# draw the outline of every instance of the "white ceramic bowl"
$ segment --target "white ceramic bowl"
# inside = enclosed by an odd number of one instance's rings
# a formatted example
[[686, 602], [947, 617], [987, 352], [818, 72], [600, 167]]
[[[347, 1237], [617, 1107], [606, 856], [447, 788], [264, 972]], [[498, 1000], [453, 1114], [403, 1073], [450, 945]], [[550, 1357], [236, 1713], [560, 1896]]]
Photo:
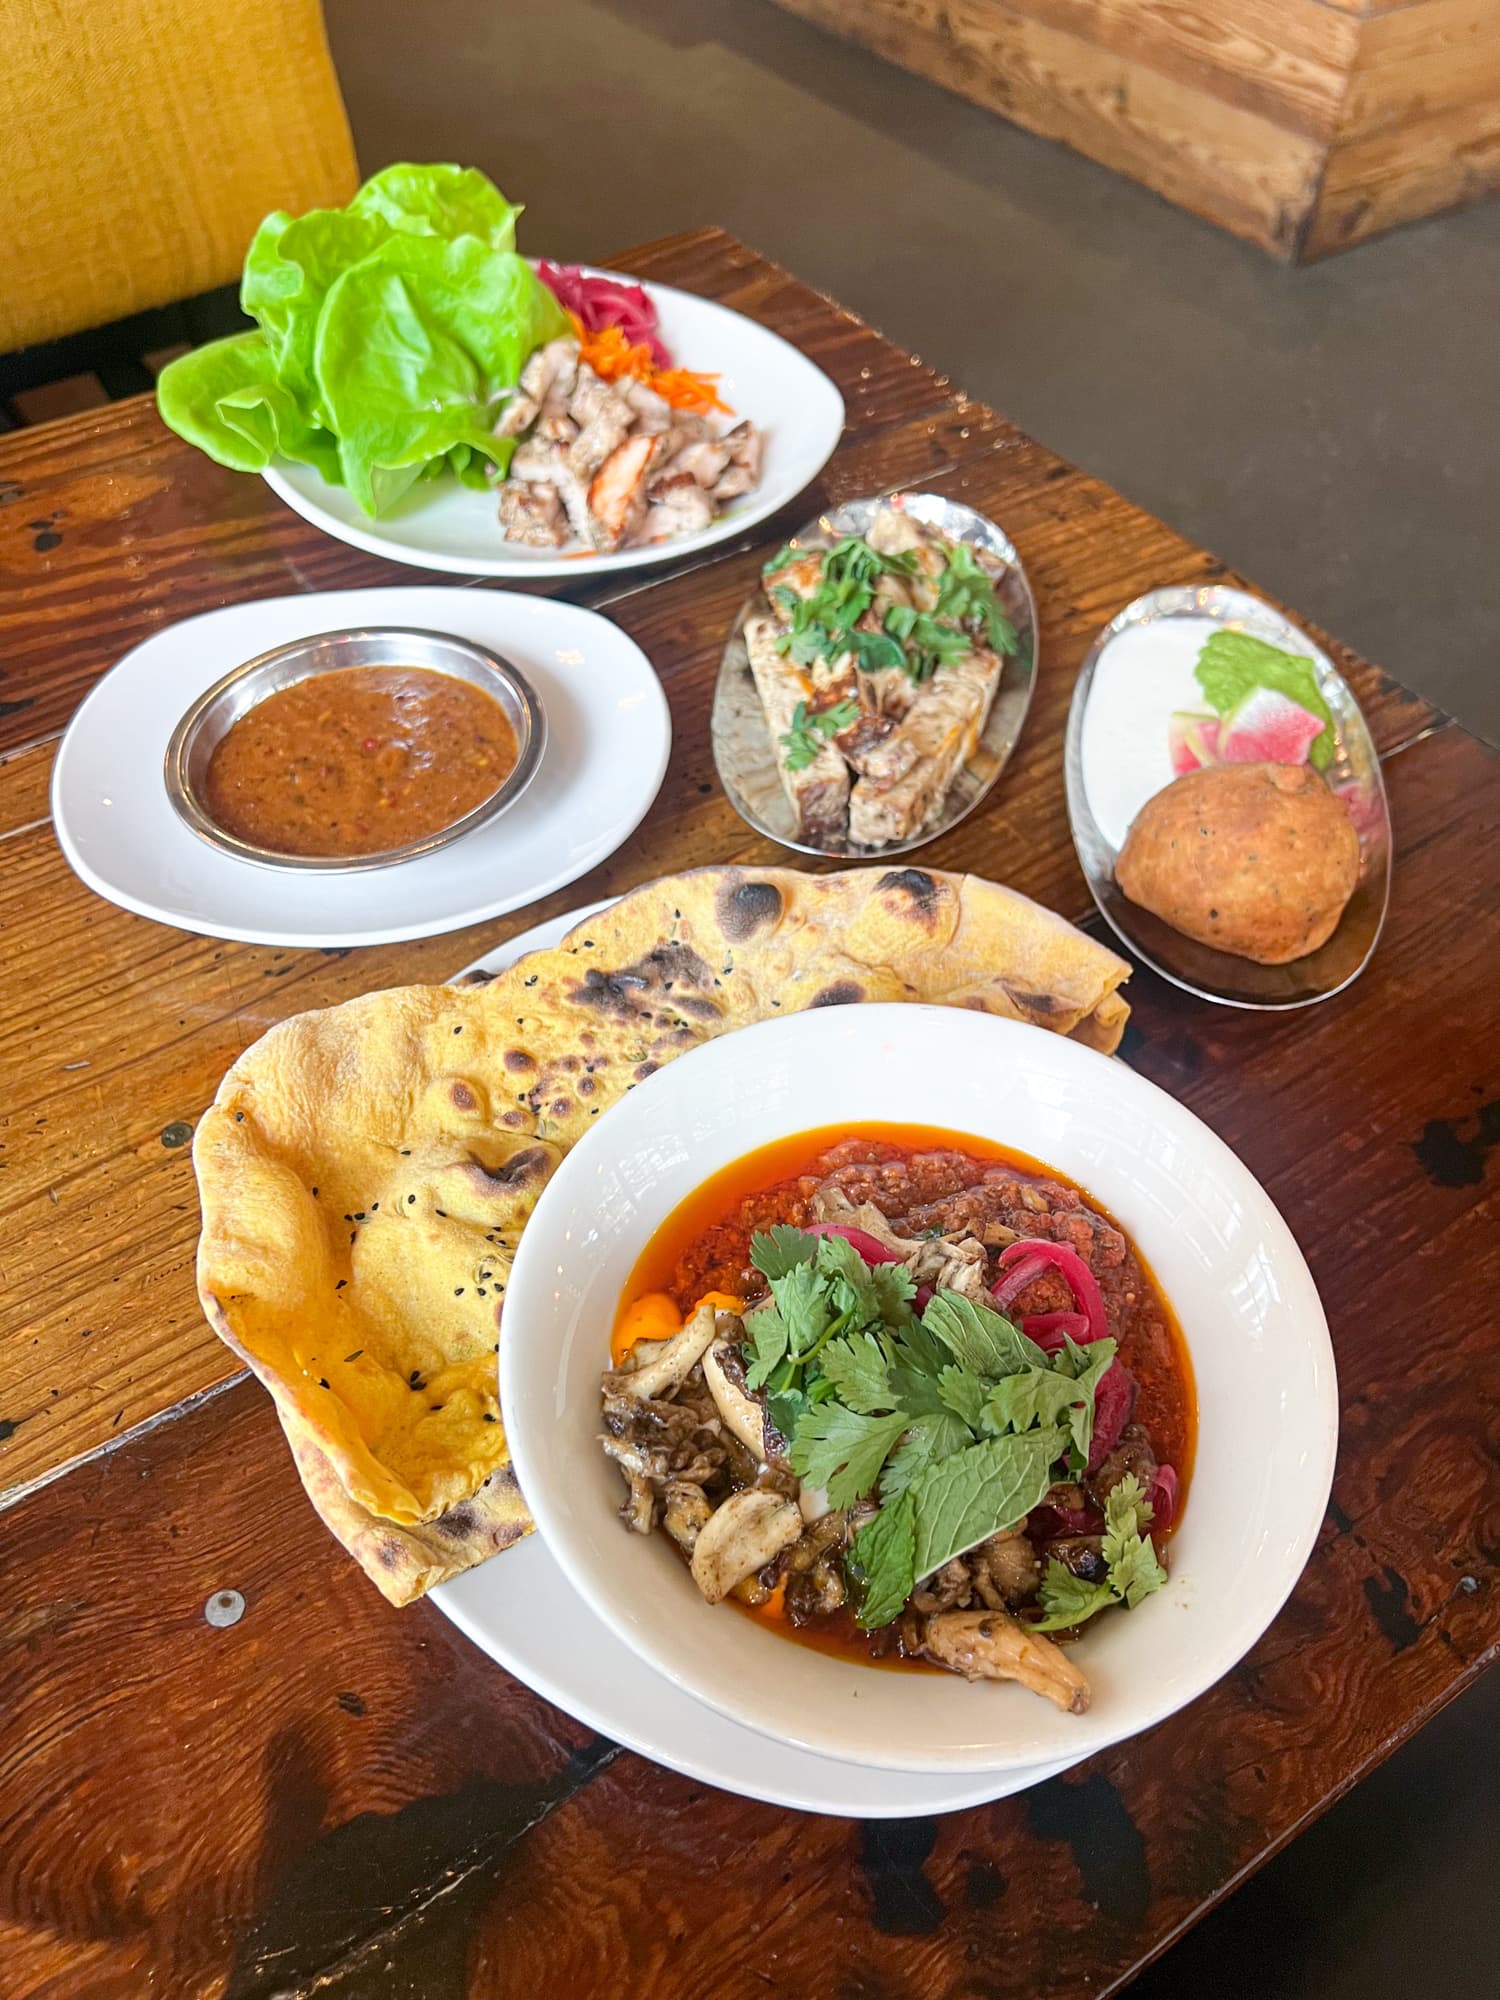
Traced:
[[[1306, 1262], [1270, 1200], [1233, 1153], [1187, 1110], [1122, 1064], [1042, 1030], [962, 1010], [873, 1004], [807, 1012], [735, 1032], [675, 1061], [626, 1096], [562, 1163], [527, 1226], [508, 1292], [501, 1349], [501, 1398], [519, 1480], [547, 1544], [587, 1603], [649, 1664], [710, 1706], [767, 1735], [843, 1760], [910, 1771], [1002, 1770], [1085, 1754], [1150, 1726], [1205, 1691], [1251, 1647], [1284, 1602], [1309, 1555], [1329, 1494], [1337, 1437], [1336, 1382], [1326, 1323]], [[1079, 1181], [1129, 1230], [1177, 1311], [1191, 1351], [1200, 1403], [1197, 1459], [1183, 1523], [1170, 1544], [1170, 1584], [1136, 1611], [1102, 1616], [1075, 1654], [1093, 1684], [1087, 1715], [1068, 1717], [1022, 1688], [849, 1664], [786, 1641], [726, 1608], [705, 1605], [667, 1538], [630, 1535], [616, 1516], [624, 1488], [598, 1446], [599, 1386], [616, 1305], [643, 1245], [671, 1211], [711, 1173], [768, 1142], [807, 1129], [875, 1120], [943, 1127], [1020, 1149]]]

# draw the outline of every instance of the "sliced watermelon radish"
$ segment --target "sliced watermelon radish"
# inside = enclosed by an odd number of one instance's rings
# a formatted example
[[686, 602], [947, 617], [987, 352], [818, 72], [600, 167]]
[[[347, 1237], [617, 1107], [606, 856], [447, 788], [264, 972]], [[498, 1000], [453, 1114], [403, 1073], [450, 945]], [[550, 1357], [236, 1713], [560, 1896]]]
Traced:
[[1244, 699], [1224, 721], [1217, 740], [1217, 758], [1224, 763], [1268, 763], [1298, 765], [1307, 763], [1311, 745], [1325, 727], [1322, 719], [1274, 689], [1260, 686]]
[[1356, 777], [1332, 788], [1345, 806], [1362, 844], [1373, 843], [1383, 827], [1383, 818], [1373, 786]]
[[1174, 712], [1169, 719], [1169, 751], [1174, 774], [1179, 776], [1217, 762], [1217, 746], [1221, 725], [1218, 716], [1191, 712]]

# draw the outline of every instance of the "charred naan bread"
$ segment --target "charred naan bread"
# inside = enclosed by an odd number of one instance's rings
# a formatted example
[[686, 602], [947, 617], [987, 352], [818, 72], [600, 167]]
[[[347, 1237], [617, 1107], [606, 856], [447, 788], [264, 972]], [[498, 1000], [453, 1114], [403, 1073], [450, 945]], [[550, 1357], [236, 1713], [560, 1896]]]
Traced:
[[505, 1290], [519, 1234], [560, 1157], [625, 1090], [683, 1051], [740, 1025], [804, 1008], [870, 1001], [922, 1001], [964, 1006], [1039, 1024], [1112, 1052], [1124, 1027], [1126, 962], [1025, 897], [979, 880], [905, 868], [825, 875], [715, 868], [649, 884], [483, 986], [398, 988], [290, 1019], [269, 1032], [231, 1068], [195, 1137], [203, 1218], [197, 1273], [208, 1320], [272, 1392], [309, 1495], [326, 1523], [391, 1599], [402, 1603], [511, 1542], [530, 1525], [513, 1479], [497, 1402], [497, 1360]]

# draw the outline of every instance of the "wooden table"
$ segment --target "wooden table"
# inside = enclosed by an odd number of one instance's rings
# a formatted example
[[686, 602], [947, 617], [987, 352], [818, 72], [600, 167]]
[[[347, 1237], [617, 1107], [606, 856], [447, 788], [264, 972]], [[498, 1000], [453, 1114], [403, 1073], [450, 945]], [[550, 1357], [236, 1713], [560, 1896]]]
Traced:
[[[1327, 1303], [1340, 1369], [1344, 1437], [1332, 1504], [1311, 1563], [1283, 1615], [1240, 1668], [1182, 1715], [1021, 1798], [936, 1821], [861, 1825], [790, 1814], [708, 1791], [593, 1738], [484, 1659], [429, 1605], [393, 1612], [326, 1535], [303, 1498], [268, 1403], [202, 1324], [190, 1280], [197, 1212], [186, 1140], [228, 1062], [277, 1017], [392, 982], [440, 978], [510, 931], [665, 870], [714, 860], [785, 861], [732, 815], [713, 780], [706, 717], [722, 636], [762, 554], [787, 521], [686, 570], [585, 591], [642, 644], [663, 674], [677, 729], [671, 774], [641, 834], [596, 874], [505, 922], [415, 945], [346, 953], [239, 947], [160, 928], [93, 898], [62, 863], [46, 815], [55, 741], [81, 696], [124, 649], [172, 619], [254, 595], [412, 579], [303, 525], [257, 481], [225, 473], [166, 433], [145, 399], [0, 441], [0, 1050], [0, 1491], [0, 2000], [339, 1994], [439, 2000], [553, 1993], [1107, 1994], [1476, 1677], [1496, 1647], [1500, 1522], [1484, 1424], [1500, 1402], [1494, 1339], [1500, 1236], [1485, 1220], [1500, 1106], [1481, 1066], [1496, 1059], [1497, 765], [1455, 725], [1335, 645], [1383, 751], [1398, 837], [1393, 913], [1374, 966], [1346, 996], [1311, 1012], [1272, 1017], [1210, 1008], [1138, 973], [1125, 1057], [1212, 1123], [1268, 1186], [1304, 1246]], [[1228, 576], [1223, 565], [1054, 456], [840, 309], [715, 229], [628, 252], [620, 265], [716, 297], [787, 334], [840, 382], [850, 419], [820, 500], [914, 481], [961, 497], [1005, 523], [1033, 577], [1043, 630], [1038, 698], [1017, 760], [983, 811], [929, 851], [934, 864], [984, 871], [1092, 924], [1064, 820], [1060, 741], [1071, 681], [1092, 633], [1145, 587]], [[204, 1607], [222, 1589], [243, 1595], [244, 1616], [215, 1629]]]

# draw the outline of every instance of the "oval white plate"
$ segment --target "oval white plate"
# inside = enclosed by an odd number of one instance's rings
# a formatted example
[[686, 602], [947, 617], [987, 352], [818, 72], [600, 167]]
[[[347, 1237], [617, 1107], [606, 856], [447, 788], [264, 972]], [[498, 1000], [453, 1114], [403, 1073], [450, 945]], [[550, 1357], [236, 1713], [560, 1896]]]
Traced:
[[[1074, 687], [1065, 738], [1065, 772], [1070, 825], [1079, 861], [1097, 906], [1130, 954], [1188, 992], [1221, 1004], [1265, 1010], [1299, 1007], [1330, 998], [1358, 977], [1375, 951], [1388, 904], [1393, 837], [1378, 753], [1354, 696], [1322, 649], [1280, 612], [1244, 591], [1216, 586], [1168, 586], [1146, 593], [1117, 614], [1095, 639]], [[1360, 877], [1335, 931], [1319, 950], [1284, 965], [1260, 965], [1189, 938], [1122, 895], [1113, 871], [1131, 823], [1146, 801], [1173, 781], [1167, 727], [1173, 710], [1202, 711], [1207, 705], [1193, 671], [1202, 644], [1218, 626], [1245, 631], [1313, 662], [1317, 683], [1333, 717], [1336, 751], [1324, 776], [1347, 800], [1360, 842]]]
[[679, 365], [719, 376], [719, 394], [737, 419], [750, 419], [766, 433], [761, 485], [698, 534], [613, 553], [599, 553], [575, 544], [571, 550], [534, 550], [502, 539], [494, 495], [466, 488], [450, 478], [419, 483], [392, 514], [374, 520], [365, 515], [346, 489], [330, 486], [312, 467], [283, 461], [266, 472], [267, 483], [294, 510], [333, 537], [387, 559], [436, 570], [491, 577], [582, 576], [672, 560], [715, 545], [762, 521], [792, 500], [815, 478], [837, 445], [845, 421], [842, 397], [826, 375], [787, 341], [732, 310], [670, 287], [644, 284], [659, 314], [662, 338]]
[[[1161, 1721], [1224, 1675], [1267, 1628], [1301, 1572], [1325, 1511], [1338, 1433], [1334, 1364], [1322, 1309], [1304, 1259], [1270, 1199], [1227, 1147], [1185, 1108], [1124, 1066], [1054, 1033], [960, 1009], [867, 1005], [813, 1011], [748, 1027], [694, 1050], [633, 1089], [562, 1161], [527, 1224], [508, 1290], [500, 1392], [516, 1472], [542, 1535], [591, 1610], [649, 1664], [689, 1694], [773, 1741], [886, 1770], [996, 1774], [1087, 1755]], [[1196, 1368], [1200, 1418], [1197, 1459], [1183, 1523], [1171, 1542], [1170, 1585], [1133, 1613], [1103, 1617], [1075, 1654], [1093, 1686], [1087, 1715], [1065, 1715], [1022, 1688], [884, 1671], [800, 1648], [703, 1602], [665, 1537], [633, 1538], [618, 1522], [619, 1477], [597, 1446], [599, 1379], [616, 1304], [642, 1247], [675, 1206], [718, 1169], [782, 1135], [872, 1117], [980, 1134], [1044, 1161], [1083, 1184], [1132, 1234], [1180, 1316]]]
[[[360, 946], [436, 935], [522, 906], [585, 873], [617, 848], [643, 819], [662, 781], [672, 743], [668, 704], [648, 659], [629, 637], [597, 614], [557, 600], [478, 589], [418, 586], [298, 595], [251, 602], [199, 615], [156, 634], [121, 659], [78, 708], [58, 753], [52, 781], [53, 822], [65, 857], [90, 888], [127, 909], [182, 929], [254, 943], [302, 946]], [[367, 873], [321, 875], [249, 863], [220, 853], [189, 831], [168, 802], [162, 762], [174, 725], [192, 700], [231, 667], [285, 641], [338, 628], [377, 624], [406, 625], [459, 634], [512, 659], [532, 683], [546, 710], [548, 738], [541, 766], [523, 797], [501, 818], [443, 849]]]
[[[696, 1701], [646, 1665], [587, 1608], [538, 1534], [429, 1594], [431, 1602], [481, 1649], [536, 1692], [589, 1726], [662, 1765], [714, 1786], [782, 1806], [857, 1818], [904, 1817], [950, 1811], [1008, 1796], [1070, 1768], [1073, 1758], [1015, 1773], [960, 1776], [876, 1771], [828, 1759], [789, 1744], [772, 1743]], [[551, 948], [574, 926], [608, 905], [600, 902], [534, 927], [488, 953], [454, 977], [501, 971], [529, 951]]]

